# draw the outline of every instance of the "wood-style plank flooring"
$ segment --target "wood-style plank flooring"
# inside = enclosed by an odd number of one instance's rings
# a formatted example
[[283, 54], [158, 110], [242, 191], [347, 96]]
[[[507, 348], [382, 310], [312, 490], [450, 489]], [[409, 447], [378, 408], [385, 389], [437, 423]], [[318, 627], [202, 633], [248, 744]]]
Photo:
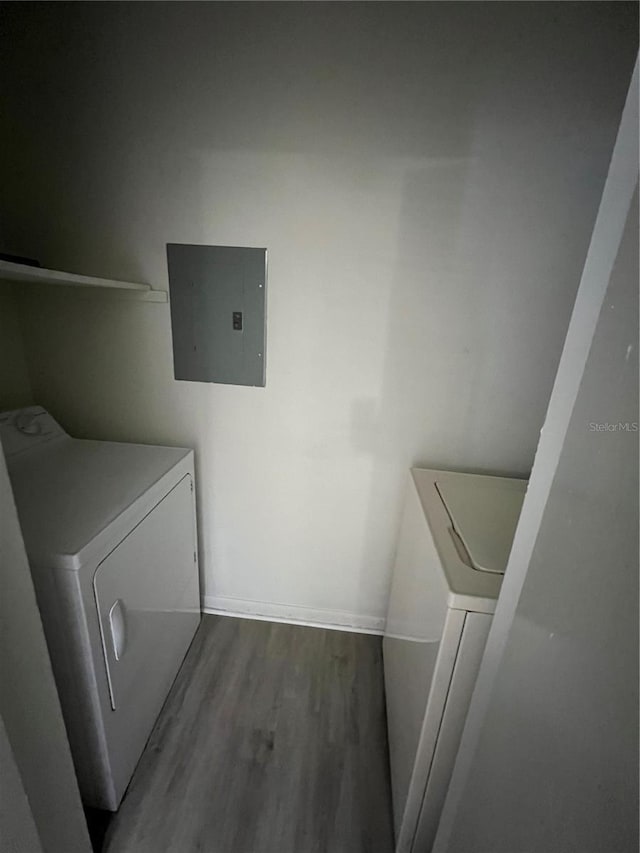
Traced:
[[387, 853], [393, 851], [392, 828], [380, 637], [217, 616], [205, 616], [151, 736], [120, 809], [108, 831], [104, 849], [110, 853]]

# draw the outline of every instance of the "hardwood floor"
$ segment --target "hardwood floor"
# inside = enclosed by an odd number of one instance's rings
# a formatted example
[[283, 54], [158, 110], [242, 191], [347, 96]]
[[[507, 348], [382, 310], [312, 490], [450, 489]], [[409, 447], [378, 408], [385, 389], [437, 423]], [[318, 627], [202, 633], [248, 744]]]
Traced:
[[121, 806], [108, 831], [105, 848], [108, 853], [318, 853], [392, 853], [392, 828], [380, 637], [225, 617], [205, 616], [156, 725]]

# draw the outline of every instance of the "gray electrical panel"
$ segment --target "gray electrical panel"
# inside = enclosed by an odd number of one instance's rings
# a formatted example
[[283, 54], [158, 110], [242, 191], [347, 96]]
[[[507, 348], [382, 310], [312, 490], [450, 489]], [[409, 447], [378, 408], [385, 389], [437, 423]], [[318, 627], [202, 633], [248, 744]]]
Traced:
[[265, 386], [266, 338], [265, 314], [267, 249], [179, 244], [167, 244], [174, 365], [175, 379], [182, 380], [256, 386]]

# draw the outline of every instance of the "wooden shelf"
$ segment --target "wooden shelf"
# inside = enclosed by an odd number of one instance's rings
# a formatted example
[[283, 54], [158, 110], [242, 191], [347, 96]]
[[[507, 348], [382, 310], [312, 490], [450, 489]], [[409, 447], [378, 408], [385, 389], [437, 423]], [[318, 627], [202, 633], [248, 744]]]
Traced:
[[99, 289], [123, 292], [126, 291], [134, 299], [153, 302], [167, 302], [167, 292], [155, 290], [146, 284], [94, 277], [36, 267], [0, 260], [0, 279], [12, 282], [21, 282], [48, 285], [71, 286], [95, 290]]

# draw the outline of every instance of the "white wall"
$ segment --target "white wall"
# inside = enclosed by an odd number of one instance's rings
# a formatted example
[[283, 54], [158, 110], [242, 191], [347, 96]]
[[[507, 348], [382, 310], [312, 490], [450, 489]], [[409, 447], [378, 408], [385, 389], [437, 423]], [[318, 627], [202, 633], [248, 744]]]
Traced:
[[591, 431], [589, 424], [638, 423], [638, 224], [636, 199], [615, 279], [611, 283], [554, 483], [473, 764], [456, 817], [446, 853], [508, 853], [525, 850], [535, 853], [634, 853], [638, 845], [638, 432]]
[[612, 162], [510, 559], [471, 706], [433, 853], [571, 853], [631, 853], [638, 850], [638, 196], [638, 74], [636, 68]]
[[516, 473], [530, 468], [590, 233], [634, 56], [635, 10], [628, 4], [81, 4], [4, 10], [12, 35], [4, 60], [9, 92], [15, 162], [3, 181], [13, 251], [36, 255], [52, 266], [167, 285], [164, 245], [168, 241], [265, 246], [269, 249], [269, 310], [267, 386], [264, 390], [175, 382], [173, 378], [168, 307], [53, 298], [30, 301], [22, 312], [35, 396], [79, 436], [187, 444], [196, 447], [205, 592], [209, 603], [240, 609], [257, 599], [264, 611], [378, 627], [383, 616], [406, 469], [413, 464]]
[[26, 360], [23, 340], [21, 332], [18, 308], [13, 294], [12, 285], [0, 284], [0, 411], [21, 407], [31, 404], [33, 400], [30, 380]]

